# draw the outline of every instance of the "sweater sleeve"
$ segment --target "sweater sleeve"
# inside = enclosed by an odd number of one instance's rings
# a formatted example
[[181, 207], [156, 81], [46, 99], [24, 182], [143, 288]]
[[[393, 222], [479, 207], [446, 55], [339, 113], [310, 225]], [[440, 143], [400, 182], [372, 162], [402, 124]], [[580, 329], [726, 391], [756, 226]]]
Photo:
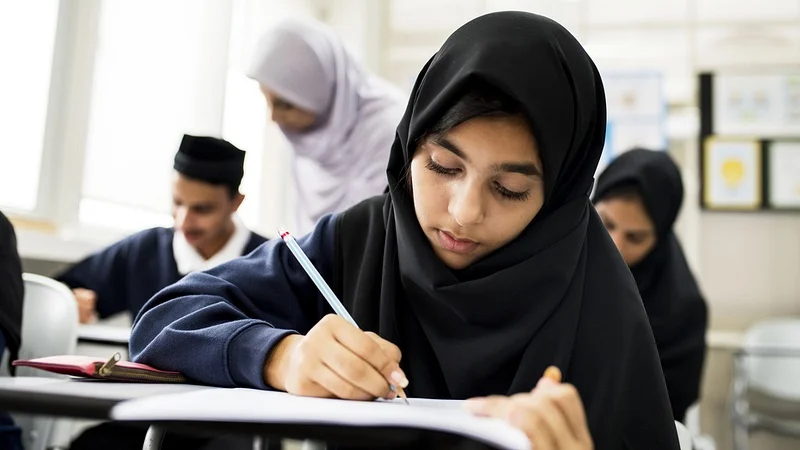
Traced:
[[[134, 361], [167, 370], [179, 371], [186, 377], [205, 384], [227, 387], [246, 387], [268, 389], [263, 376], [263, 369], [267, 355], [282, 338], [293, 333], [305, 334], [321, 318], [332, 311], [282, 239], [274, 239], [261, 246], [248, 256], [231, 261], [204, 272], [190, 274], [178, 282], [162, 290], [146, 303], [135, 319], [130, 341], [130, 353]], [[312, 233], [296, 240], [300, 246], [329, 285], [333, 271], [335, 218], [329, 215], [320, 219]]]

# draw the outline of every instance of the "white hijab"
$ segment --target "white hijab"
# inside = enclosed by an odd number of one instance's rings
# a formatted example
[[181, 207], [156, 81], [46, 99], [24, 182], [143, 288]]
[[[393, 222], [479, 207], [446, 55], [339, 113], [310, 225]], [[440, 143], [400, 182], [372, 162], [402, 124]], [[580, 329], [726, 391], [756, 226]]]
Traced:
[[294, 149], [293, 173], [297, 199], [297, 225], [299, 234], [309, 232], [322, 215], [343, 210], [368, 197], [382, 193], [387, 184], [386, 167], [397, 124], [403, 113], [405, 99], [399, 90], [363, 69], [337, 36], [321, 23], [308, 20], [289, 19], [272, 28], [261, 37], [247, 75], [292, 104], [315, 113], [318, 119], [311, 130], [301, 133], [281, 129]]

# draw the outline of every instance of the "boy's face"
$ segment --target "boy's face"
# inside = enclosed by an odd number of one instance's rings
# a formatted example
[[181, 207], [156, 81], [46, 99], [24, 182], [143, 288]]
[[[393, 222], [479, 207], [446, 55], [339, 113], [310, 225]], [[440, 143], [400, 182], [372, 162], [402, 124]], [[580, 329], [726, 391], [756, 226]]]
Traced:
[[232, 216], [237, 210], [243, 199], [243, 195], [238, 193], [231, 199], [228, 187], [190, 179], [175, 171], [172, 184], [173, 202], [172, 211], [175, 231], [182, 233], [189, 244], [203, 253], [203, 249], [217, 246], [221, 238], [227, 239]]

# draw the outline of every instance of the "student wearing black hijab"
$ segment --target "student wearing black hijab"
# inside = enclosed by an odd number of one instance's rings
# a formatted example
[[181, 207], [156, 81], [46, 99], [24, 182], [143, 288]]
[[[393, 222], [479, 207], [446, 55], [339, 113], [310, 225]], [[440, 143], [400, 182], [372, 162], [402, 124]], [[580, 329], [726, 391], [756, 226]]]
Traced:
[[[282, 240], [269, 242], [247, 257], [187, 277], [159, 293], [147, 303], [135, 321], [129, 349], [135, 361], [182, 372], [190, 378], [213, 385], [279, 389], [300, 395], [365, 399], [392, 396], [388, 380], [405, 388], [409, 396], [460, 399], [489, 395], [501, 403], [528, 396], [548, 366], [556, 365], [581, 396], [587, 417], [580, 420], [599, 449], [678, 449], [677, 439], [652, 333], [634, 281], [591, 205], [589, 194], [604, 140], [605, 102], [601, 79], [591, 59], [565, 28], [543, 17], [518, 11], [483, 15], [458, 29], [421, 71], [397, 132], [388, 167], [389, 192], [319, 221], [313, 232], [297, 241], [365, 332], [336, 317]], [[521, 425], [537, 448], [559, 448], [564, 430], [536, 433], [531, 426]], [[577, 417], [548, 402], [539, 419]], [[525, 423], [546, 423], [529, 419], [538, 414], [527, 408]], [[483, 412], [504, 417], [501, 408]]]
[[665, 152], [642, 149], [635, 149], [621, 155], [612, 162], [599, 177], [593, 201], [600, 216], [635, 278], [655, 336], [675, 420], [683, 421], [687, 408], [698, 399], [703, 365], [706, 350], [707, 306], [687, 263], [680, 245], [672, 229], [683, 201], [683, 187], [678, 167]]
[[[0, 358], [6, 349], [10, 352], [9, 362], [16, 360], [21, 341], [21, 329], [24, 291], [21, 262], [18, 252], [16, 235], [12, 224], [4, 214], [0, 211]], [[9, 369], [13, 372], [13, 367], [9, 364]]]
[[[12, 224], [4, 214], [0, 211], [0, 359], [7, 350], [9, 354], [9, 370], [13, 375], [14, 367], [10, 365], [17, 357], [21, 342], [21, 333], [24, 293], [21, 262], [18, 252], [16, 235]], [[0, 448], [12, 450], [22, 449], [20, 429], [14, 423], [10, 415], [4, 412], [0, 412]]]

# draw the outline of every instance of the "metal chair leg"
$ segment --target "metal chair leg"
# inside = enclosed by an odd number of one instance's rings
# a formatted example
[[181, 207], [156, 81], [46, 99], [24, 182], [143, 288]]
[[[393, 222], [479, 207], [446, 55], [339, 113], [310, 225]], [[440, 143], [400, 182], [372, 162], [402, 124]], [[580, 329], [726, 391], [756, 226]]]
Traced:
[[166, 433], [166, 428], [161, 426], [151, 425], [148, 429], [145, 438], [143, 446], [143, 450], [160, 450], [163, 441]]
[[733, 450], [748, 450], [750, 421], [749, 403], [747, 399], [747, 377], [745, 363], [746, 355], [738, 351], [734, 356], [734, 368], [732, 388], [732, 405], [731, 418], [733, 429]]

